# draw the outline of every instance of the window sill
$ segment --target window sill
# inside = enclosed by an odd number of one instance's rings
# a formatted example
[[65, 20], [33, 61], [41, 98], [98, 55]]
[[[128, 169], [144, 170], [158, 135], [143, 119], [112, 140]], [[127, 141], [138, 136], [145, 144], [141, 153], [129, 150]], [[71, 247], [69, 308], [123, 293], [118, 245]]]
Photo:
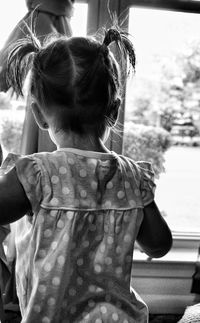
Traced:
[[182, 314], [187, 306], [192, 305], [200, 301], [200, 298], [196, 295], [191, 293], [192, 277], [195, 271], [195, 267], [198, 256], [198, 248], [181, 248], [173, 247], [171, 251], [168, 254], [161, 258], [149, 259], [146, 254], [137, 249], [134, 251], [132, 277], [132, 286], [141, 296], [148, 306], [151, 314]]
[[162, 258], [150, 258], [144, 253], [137, 249], [134, 251], [134, 255], [133, 258], [134, 262], [138, 262], [157, 263], [181, 263], [185, 264], [185, 263], [193, 265], [196, 263], [198, 256], [198, 249], [196, 248], [186, 248], [188, 249], [180, 248], [172, 248], [172, 250]]

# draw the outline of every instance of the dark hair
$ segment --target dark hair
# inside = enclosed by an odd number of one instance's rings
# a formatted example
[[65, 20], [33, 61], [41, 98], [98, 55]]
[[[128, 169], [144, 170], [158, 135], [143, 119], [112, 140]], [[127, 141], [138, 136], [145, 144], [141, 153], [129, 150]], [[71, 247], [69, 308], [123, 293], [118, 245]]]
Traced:
[[99, 136], [103, 135], [107, 125], [113, 125], [112, 120], [113, 113], [118, 109], [121, 98], [121, 78], [118, 64], [108, 47], [112, 42], [116, 43], [120, 51], [120, 56], [123, 57], [128, 54], [131, 65], [135, 68], [135, 54], [133, 46], [127, 35], [116, 28], [112, 28], [104, 32], [106, 33], [102, 43], [90, 37], [72, 37], [68, 39], [62, 36], [47, 39], [47, 40], [42, 46], [36, 37], [31, 33], [29, 37], [18, 41], [13, 47], [8, 58], [8, 68], [7, 75], [8, 81], [18, 95], [23, 95], [23, 84], [29, 69], [31, 69], [30, 91], [32, 96], [37, 99], [40, 106], [48, 113], [56, 116], [57, 123], [56, 125], [59, 129], [70, 130], [80, 133], [89, 132], [97, 132]]

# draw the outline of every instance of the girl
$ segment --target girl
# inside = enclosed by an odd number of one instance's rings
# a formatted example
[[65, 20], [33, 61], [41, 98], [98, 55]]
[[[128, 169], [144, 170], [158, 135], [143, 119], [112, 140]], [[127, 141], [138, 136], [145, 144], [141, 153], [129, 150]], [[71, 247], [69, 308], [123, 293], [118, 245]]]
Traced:
[[169, 251], [172, 241], [171, 234], [154, 201], [154, 192], [153, 173], [150, 164], [145, 162], [137, 163], [125, 157], [108, 150], [103, 142], [106, 135], [116, 122], [121, 101], [121, 87], [119, 65], [107, 46], [114, 42], [118, 45], [121, 55], [128, 54], [131, 64], [135, 66], [135, 56], [132, 44], [126, 36], [115, 27], [105, 31], [105, 37], [102, 43], [90, 38], [69, 38], [59, 37], [41, 45], [34, 36], [18, 41], [10, 53], [8, 60], [8, 81], [17, 94], [23, 95], [23, 83], [29, 68], [31, 72], [30, 81], [30, 94], [32, 98], [32, 111], [36, 121], [41, 129], [46, 130], [57, 147], [57, 151], [38, 153], [18, 158], [11, 169], [0, 180], [0, 223], [5, 224], [16, 221], [15, 232], [16, 260], [16, 275], [17, 289], [22, 315], [22, 322], [60, 323], [87, 322], [97, 323], [106, 322], [148, 322], [147, 307], [130, 285], [133, 249], [136, 239], [144, 251], [151, 257], [162, 257]]

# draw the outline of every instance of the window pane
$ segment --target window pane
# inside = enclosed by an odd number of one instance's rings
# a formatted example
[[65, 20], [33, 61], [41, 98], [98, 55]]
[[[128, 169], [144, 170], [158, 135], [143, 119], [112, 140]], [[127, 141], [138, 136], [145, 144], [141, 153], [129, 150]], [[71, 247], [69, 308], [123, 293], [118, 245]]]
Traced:
[[200, 178], [199, 166], [200, 162], [200, 74], [200, 39], [199, 35], [200, 23], [200, 18], [198, 14], [139, 8], [131, 8], [129, 31], [133, 37], [137, 58], [136, 73], [134, 77], [128, 81], [126, 99], [125, 128], [124, 153], [135, 159], [145, 159], [152, 162], [156, 172], [160, 175], [157, 180], [156, 201], [166, 220], [173, 231], [194, 232], [200, 231], [200, 202], [198, 185]]
[[[20, 153], [20, 148], [21, 138], [25, 113], [25, 102], [22, 100], [16, 100], [13, 98], [11, 99], [10, 92], [5, 93], [0, 91], [0, 140], [3, 150], [4, 157], [8, 152]], [[21, 18], [26, 14], [27, 10], [26, 4], [25, 0], [18, 0], [16, 1], [8, 0], [1, 3], [0, 18], [0, 47], [1, 49], [6, 40], [13, 29]]]
[[8, 36], [13, 29], [21, 18], [25, 15], [27, 11], [26, 2], [25, 0], [14, 0], [16, 1], [11, 0], [7, 0], [5, 1], [1, 1], [0, 12], [0, 48], [2, 47]]
[[74, 15], [71, 20], [72, 29], [73, 33], [73, 36], [86, 36], [87, 30], [87, 18], [88, 8], [88, 4], [80, 3], [76, 2], [74, 6]]

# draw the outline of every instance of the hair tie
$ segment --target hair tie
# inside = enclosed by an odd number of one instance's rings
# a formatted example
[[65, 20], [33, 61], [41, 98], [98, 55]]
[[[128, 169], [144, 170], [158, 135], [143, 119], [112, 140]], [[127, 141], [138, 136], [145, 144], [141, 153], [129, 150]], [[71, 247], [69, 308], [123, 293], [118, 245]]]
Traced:
[[129, 67], [132, 67], [135, 72], [135, 59], [136, 61], [135, 55], [135, 51], [132, 43], [129, 39], [128, 37], [128, 33], [122, 30], [117, 26], [115, 27], [113, 27], [106, 31], [105, 34], [104, 40], [102, 45], [106, 45], [107, 47], [113, 42], [115, 42], [120, 53], [122, 54], [122, 58], [121, 62], [123, 63], [124, 61], [126, 64], [126, 60], [125, 57], [128, 56], [129, 58], [129, 63], [130, 63]]
[[104, 45], [109, 46], [112, 42], [116, 41], [115, 42], [121, 41], [121, 36], [119, 31], [115, 29], [111, 28], [112, 29], [109, 29], [106, 33], [103, 43]]

